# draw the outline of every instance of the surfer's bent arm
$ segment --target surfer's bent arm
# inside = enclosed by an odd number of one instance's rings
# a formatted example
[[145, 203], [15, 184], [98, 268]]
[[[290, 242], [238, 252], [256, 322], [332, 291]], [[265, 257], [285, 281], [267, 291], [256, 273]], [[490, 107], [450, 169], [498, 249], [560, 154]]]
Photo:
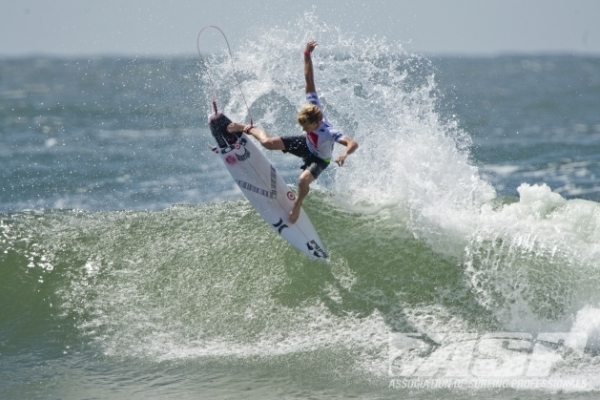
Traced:
[[353, 153], [358, 147], [358, 143], [352, 139], [346, 136], [343, 136], [342, 138], [338, 140], [338, 142], [346, 147], [345, 151], [339, 156], [337, 157], [335, 161], [339, 166], [343, 166], [344, 163], [347, 156]]
[[314, 50], [317, 45], [317, 41], [313, 40], [308, 42], [305, 49], [304, 54], [304, 72], [306, 84], [306, 93], [311, 93], [316, 92], [316, 89], [314, 81], [314, 74], [312, 61], [311, 56], [312, 51]]

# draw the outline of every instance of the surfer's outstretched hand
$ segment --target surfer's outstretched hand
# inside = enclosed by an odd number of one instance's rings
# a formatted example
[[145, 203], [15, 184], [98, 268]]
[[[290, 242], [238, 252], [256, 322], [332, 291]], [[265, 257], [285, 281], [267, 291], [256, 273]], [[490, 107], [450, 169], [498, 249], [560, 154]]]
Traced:
[[227, 126], [227, 130], [229, 133], [233, 133], [242, 132], [246, 126], [246, 125], [243, 124], [238, 122], [232, 122]]
[[347, 156], [347, 154], [343, 153], [345, 154], [341, 154], [335, 161], [340, 167], [344, 165], [345, 160]]
[[308, 42], [305, 49], [306, 52], [311, 53], [315, 49], [318, 44], [315, 40], [312, 40]]

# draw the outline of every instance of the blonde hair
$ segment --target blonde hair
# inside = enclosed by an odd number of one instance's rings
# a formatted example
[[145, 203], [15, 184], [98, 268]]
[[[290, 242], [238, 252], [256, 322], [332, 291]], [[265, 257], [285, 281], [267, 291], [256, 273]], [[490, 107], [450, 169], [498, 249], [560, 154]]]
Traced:
[[317, 123], [322, 121], [323, 117], [323, 113], [315, 104], [307, 103], [302, 106], [297, 116], [297, 120], [300, 125], [304, 127], [305, 126]]

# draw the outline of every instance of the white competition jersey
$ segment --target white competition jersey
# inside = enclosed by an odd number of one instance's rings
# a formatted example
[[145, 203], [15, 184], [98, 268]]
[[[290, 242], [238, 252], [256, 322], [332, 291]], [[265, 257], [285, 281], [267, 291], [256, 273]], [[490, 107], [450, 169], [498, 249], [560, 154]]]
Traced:
[[323, 120], [320, 126], [314, 131], [306, 133], [306, 141], [309, 151], [327, 162], [331, 161], [332, 154], [334, 143], [339, 141], [343, 136], [342, 133], [333, 127], [331, 123], [327, 120], [318, 96], [316, 92], [306, 93], [306, 101], [317, 106], [323, 114]]

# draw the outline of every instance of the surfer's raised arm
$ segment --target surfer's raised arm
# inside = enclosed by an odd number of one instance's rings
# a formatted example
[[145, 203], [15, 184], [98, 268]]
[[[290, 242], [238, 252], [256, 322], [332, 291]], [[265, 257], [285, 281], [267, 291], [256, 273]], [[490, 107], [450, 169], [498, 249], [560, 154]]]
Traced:
[[314, 74], [312, 61], [311, 56], [312, 51], [314, 50], [318, 43], [314, 40], [309, 41], [307, 44], [304, 53], [304, 72], [306, 84], [306, 88], [305, 93], [311, 93], [316, 92], [316, 87], [314, 81]]

